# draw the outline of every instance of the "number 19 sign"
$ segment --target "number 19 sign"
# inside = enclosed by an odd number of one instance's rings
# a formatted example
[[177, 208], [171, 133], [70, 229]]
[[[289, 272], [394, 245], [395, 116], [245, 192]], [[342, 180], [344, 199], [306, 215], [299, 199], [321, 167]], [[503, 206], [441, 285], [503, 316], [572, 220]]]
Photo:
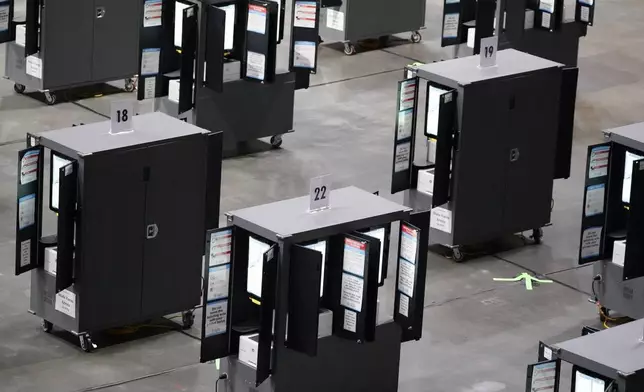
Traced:
[[133, 131], [132, 118], [135, 114], [134, 107], [134, 101], [130, 100], [125, 100], [123, 101], [113, 101], [111, 104], [111, 109], [110, 113], [111, 123], [110, 133], [115, 134]]
[[492, 37], [481, 38], [480, 51], [480, 62], [479, 67], [481, 68], [492, 67], [497, 65], [496, 57], [497, 55], [498, 40], [498, 36], [492, 36]]
[[331, 189], [331, 174], [321, 176], [317, 177], [311, 179], [310, 184], [310, 195], [309, 212], [313, 212], [318, 211], [329, 208], [330, 197]]

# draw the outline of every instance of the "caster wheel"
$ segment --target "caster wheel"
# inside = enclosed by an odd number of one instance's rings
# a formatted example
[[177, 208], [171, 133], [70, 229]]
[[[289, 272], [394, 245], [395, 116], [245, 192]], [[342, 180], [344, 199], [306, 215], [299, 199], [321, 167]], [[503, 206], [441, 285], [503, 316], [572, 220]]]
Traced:
[[280, 135], [276, 135], [271, 137], [270, 142], [271, 146], [275, 148], [279, 148], [282, 145], [283, 141], [282, 136]]
[[194, 325], [194, 321], [195, 317], [193, 311], [182, 312], [182, 328], [185, 330], [190, 329]]
[[87, 353], [92, 352], [95, 347], [95, 346], [92, 341], [90, 336], [87, 334], [82, 334], [84, 335], [79, 335], [79, 340], [80, 346], [83, 351]]
[[609, 317], [610, 310], [604, 307], [601, 307], [599, 313], [599, 317], [601, 322], [606, 322], [610, 316]]
[[49, 333], [51, 332], [53, 328], [53, 324], [52, 323], [48, 321], [43, 319], [42, 322], [42, 330], [47, 333]]
[[57, 100], [57, 97], [55, 93], [45, 92], [45, 101], [49, 106], [56, 104]]
[[411, 38], [412, 43], [417, 43], [421, 42], [422, 38], [422, 35], [418, 32], [417, 31], [412, 33]]
[[464, 256], [460, 249], [457, 247], [453, 248], [452, 249], [452, 257], [455, 262], [462, 262], [464, 258]]
[[136, 88], [136, 86], [133, 79], [126, 79], [125, 81], [125, 85], [124, 90], [127, 92], [134, 92]]
[[537, 228], [539, 229], [533, 229], [532, 240], [533, 238], [534, 244], [541, 244], [543, 236], [543, 229], [541, 228]]
[[344, 51], [345, 55], [350, 56], [355, 54], [356, 52], [356, 46], [350, 43], [345, 43], [344, 46]]
[[23, 94], [25, 92], [26, 88], [26, 86], [21, 84], [15, 83], [14, 86], [14, 91], [19, 94]]

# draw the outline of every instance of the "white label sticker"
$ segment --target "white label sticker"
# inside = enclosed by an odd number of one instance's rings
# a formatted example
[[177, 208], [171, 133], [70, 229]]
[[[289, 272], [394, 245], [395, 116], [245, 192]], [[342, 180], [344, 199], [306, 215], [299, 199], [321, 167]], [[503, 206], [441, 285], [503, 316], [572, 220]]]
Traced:
[[580, 18], [582, 22], [590, 23], [590, 7], [584, 6], [580, 6]]
[[406, 295], [401, 293], [400, 295], [399, 308], [399, 313], [406, 317], [410, 317], [408, 316], [409, 310], [409, 299]]
[[18, 213], [19, 219], [19, 230], [29, 227], [35, 223], [36, 199], [36, 193], [19, 198], [19, 203]]
[[589, 165], [588, 170], [588, 178], [595, 178], [605, 176], [608, 174], [608, 168], [610, 152], [610, 146], [597, 146], [599, 147], [592, 148], [591, 152]]
[[20, 245], [20, 267], [24, 267], [30, 264], [31, 262], [31, 241], [29, 238], [28, 240], [22, 241]]
[[553, 13], [555, 8], [555, 0], [540, 0], [539, 4], [539, 8], [542, 12], [543, 11], [550, 13]]
[[208, 292], [207, 296], [207, 300], [210, 301], [216, 300], [228, 297], [229, 287], [229, 279], [230, 265], [224, 265], [220, 266], [214, 267], [209, 268]]
[[353, 311], [346, 309], [345, 308], [344, 315], [343, 329], [352, 332], [356, 333], [357, 321], [357, 313]]
[[397, 131], [397, 140], [402, 140], [412, 136], [414, 108], [398, 112]]
[[492, 36], [492, 37], [481, 38], [480, 49], [480, 62], [479, 66], [482, 68], [488, 67], [492, 67], [497, 65], [497, 59], [496, 61], [497, 54], [498, 40], [498, 36]]
[[331, 174], [319, 176], [311, 179], [310, 183], [309, 204], [309, 212], [317, 211], [329, 208], [330, 203], [331, 185]]
[[207, 303], [205, 315], [206, 319], [205, 326], [205, 337], [208, 337], [221, 334], [227, 332], [227, 314], [228, 300], [223, 300], [210, 303]]
[[144, 79], [144, 99], [148, 99], [155, 98], [156, 92], [156, 77], [152, 76], [153, 77], [148, 77]]
[[264, 80], [265, 72], [265, 68], [266, 58], [264, 54], [248, 51], [247, 54], [247, 62], [246, 75], [247, 77], [259, 80]]
[[452, 233], [452, 211], [445, 208], [439, 207], [431, 208], [430, 227], [447, 233]]
[[366, 244], [349, 238], [345, 238], [343, 261], [343, 270], [357, 276], [362, 277], [364, 276], [364, 272], [366, 257], [365, 253], [366, 249]]
[[247, 30], [250, 31], [261, 34], [265, 34], [266, 30], [266, 24], [267, 12], [266, 8], [256, 5], [251, 4], [247, 7], [249, 7], [247, 23]]
[[403, 293], [410, 297], [413, 297], [414, 282], [415, 274], [415, 265], [399, 257], [399, 269], [398, 290]]
[[210, 251], [209, 266], [215, 266], [230, 263], [231, 258], [233, 234], [231, 229], [212, 233], [210, 240]]
[[160, 58], [161, 48], [147, 48], [142, 50], [141, 67], [141, 75], [145, 76], [148, 75], [156, 75], [159, 71]]
[[301, 68], [314, 69], [316, 62], [316, 46], [315, 42], [307, 41], [295, 41], [294, 46], [294, 53], [293, 66]]
[[443, 31], [443, 38], [456, 38], [458, 35], [460, 15], [459, 13], [451, 13], [444, 16]]
[[26, 74], [38, 79], [42, 79], [42, 60], [34, 55], [31, 55], [26, 58]]
[[144, 13], [143, 26], [147, 27], [162, 26], [162, 0], [146, 0], [144, 4]]
[[342, 276], [341, 301], [341, 305], [360, 313], [362, 305], [364, 283], [363, 279], [347, 273], [343, 273]]
[[581, 244], [581, 258], [583, 259], [592, 257], [600, 255], [600, 247], [602, 235], [602, 227], [593, 227], [585, 230], [583, 232]]
[[8, 31], [9, 27], [9, 16], [10, 6], [8, 5], [2, 5], [4, 6], [0, 6], [0, 32], [3, 32]]
[[38, 166], [39, 150], [27, 151], [21, 160], [20, 169], [20, 184], [23, 185], [33, 182], [37, 179], [38, 171]]
[[133, 126], [132, 123], [132, 119], [135, 113], [134, 106], [134, 101], [130, 100], [123, 101], [112, 101], [110, 114], [111, 122], [110, 134], [115, 134], [132, 131]]
[[399, 109], [400, 111], [404, 110], [413, 109], [414, 107], [416, 91], [416, 79], [404, 81], [400, 84], [400, 96]]
[[552, 360], [552, 351], [549, 347], [545, 346], [544, 347], [543, 354], [544, 358], [548, 360]]
[[400, 256], [406, 260], [414, 264], [416, 263], [417, 244], [418, 244], [417, 238], [418, 234], [417, 231], [409, 227], [402, 223], [401, 228], [401, 235], [400, 252]]
[[296, 1], [295, 6], [295, 16], [294, 27], [311, 28], [315, 28], [316, 22], [317, 7], [315, 2], [303, 1]]
[[329, 8], [327, 8], [327, 20], [326, 24], [328, 28], [340, 31], [344, 31], [345, 23], [345, 16], [344, 12], [337, 11]]
[[408, 169], [410, 165], [411, 153], [411, 142], [406, 142], [396, 145], [395, 152], [394, 172], [399, 172], [404, 171]]
[[56, 276], [57, 270], [57, 247], [50, 247], [45, 249], [45, 260], [44, 267], [45, 271], [52, 275]]
[[542, 27], [548, 29], [552, 28], [551, 27], [551, 14], [546, 12], [542, 12]]
[[587, 187], [586, 193], [585, 214], [586, 217], [602, 214], [604, 210], [605, 184], [599, 184]]
[[68, 289], [66, 289], [56, 294], [55, 302], [55, 310], [65, 314], [73, 318], [77, 317], [76, 316], [76, 294]]

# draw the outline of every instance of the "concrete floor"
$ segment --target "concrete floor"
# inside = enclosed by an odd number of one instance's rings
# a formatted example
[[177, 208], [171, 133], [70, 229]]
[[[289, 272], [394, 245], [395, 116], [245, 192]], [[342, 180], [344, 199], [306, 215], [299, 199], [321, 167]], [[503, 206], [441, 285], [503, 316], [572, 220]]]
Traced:
[[[526, 364], [535, 361], [538, 340], [553, 342], [578, 335], [582, 326], [598, 322], [594, 307], [587, 302], [591, 272], [589, 267], [576, 268], [586, 146], [601, 140], [602, 129], [644, 121], [644, 50], [644, 3], [638, 0], [604, 0], [597, 9], [596, 24], [582, 40], [580, 58], [580, 77], [573, 156], [573, 175], [569, 180], [556, 182], [552, 226], [545, 228], [544, 244], [537, 246], [523, 246], [459, 264], [431, 253], [428, 268], [423, 340], [403, 345], [399, 391], [495, 392], [524, 390]], [[212, 391], [218, 372], [213, 364], [199, 365], [198, 329], [183, 333], [161, 329], [147, 337], [107, 347], [86, 355], [63, 334], [47, 335], [40, 330], [40, 320], [28, 314], [29, 276], [13, 277], [15, 208], [16, 159], [26, 133], [103, 120], [111, 99], [120, 99], [129, 95], [86, 100], [78, 104], [91, 108], [95, 113], [71, 102], [50, 107], [14, 93], [10, 81], [0, 80], [0, 392], [62, 391], [182, 391], [191, 392]], [[333, 173], [336, 187], [353, 184], [370, 191], [389, 189], [395, 104], [395, 87], [403, 66], [414, 60], [431, 61], [449, 58], [451, 51], [439, 48], [439, 38], [442, 0], [428, 0], [424, 42], [415, 46], [399, 39], [383, 50], [365, 51], [347, 58], [333, 44], [321, 48], [319, 73], [313, 78], [314, 87], [296, 94], [295, 133], [286, 136], [283, 148], [224, 161], [221, 209], [225, 211], [305, 194], [311, 177], [324, 173]], [[527, 270], [548, 276], [557, 281], [527, 292], [521, 285], [493, 282], [493, 277], [510, 277]], [[282, 44], [280, 61], [286, 62], [286, 49]], [[0, 46], [0, 69], [4, 64], [4, 50]], [[391, 281], [383, 291], [391, 294]]]

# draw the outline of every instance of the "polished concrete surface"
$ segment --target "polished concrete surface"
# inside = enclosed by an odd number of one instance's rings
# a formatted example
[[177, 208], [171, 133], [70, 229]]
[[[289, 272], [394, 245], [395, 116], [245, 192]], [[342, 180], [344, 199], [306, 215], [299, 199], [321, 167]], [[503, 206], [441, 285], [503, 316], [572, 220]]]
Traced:
[[[487, 392], [523, 390], [526, 364], [535, 361], [538, 340], [553, 342], [578, 335], [583, 325], [597, 324], [596, 309], [587, 300], [592, 272], [591, 267], [577, 267], [577, 258], [586, 146], [602, 140], [600, 130], [644, 120], [644, 4], [639, 0], [604, 0], [598, 8], [595, 25], [581, 42], [579, 89], [571, 179], [555, 182], [553, 225], [545, 228], [544, 243], [538, 246], [522, 244], [459, 264], [435, 254], [429, 254], [423, 340], [403, 345], [399, 390], [406, 392], [428, 391]], [[0, 79], [0, 392], [70, 391], [212, 392], [218, 373], [215, 364], [199, 364], [199, 327], [182, 333], [154, 323], [148, 326], [149, 336], [106, 347], [86, 355], [65, 333], [45, 334], [40, 329], [40, 320], [28, 314], [29, 276], [13, 277], [15, 208], [16, 159], [26, 132], [35, 132], [103, 120], [111, 100], [132, 97], [123, 94], [49, 106], [13, 92], [12, 82]], [[389, 189], [396, 90], [402, 67], [413, 60], [432, 61], [451, 58], [452, 50], [440, 48], [439, 39], [442, 0], [428, 0], [426, 28], [422, 44], [410, 44], [406, 33], [394, 39], [389, 47], [375, 50], [363, 49], [354, 57], [343, 56], [340, 45], [325, 44], [320, 51], [319, 72], [312, 78], [312, 89], [296, 92], [295, 133], [285, 136], [282, 150], [266, 150], [227, 160], [223, 164], [222, 212], [307, 193], [309, 178], [324, 173], [333, 173], [335, 186], [353, 185], [387, 194]], [[511, 277], [525, 271], [546, 275], [557, 282], [526, 291], [521, 284], [493, 282], [493, 277]], [[384, 315], [391, 309], [392, 281], [380, 292]], [[287, 48], [280, 46], [280, 62], [285, 65]], [[4, 64], [4, 48], [0, 45], [0, 72]]]

